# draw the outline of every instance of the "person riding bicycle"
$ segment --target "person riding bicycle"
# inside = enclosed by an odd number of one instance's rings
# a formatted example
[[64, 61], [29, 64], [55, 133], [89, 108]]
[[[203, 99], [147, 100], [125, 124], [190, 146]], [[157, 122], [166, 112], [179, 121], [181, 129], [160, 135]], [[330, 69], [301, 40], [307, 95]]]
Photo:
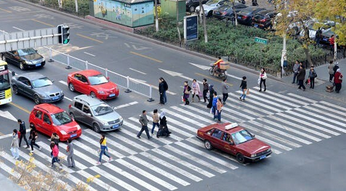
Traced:
[[220, 59], [218, 60], [213, 64], [214, 66], [214, 73], [218, 72], [216, 73], [218, 73], [222, 70], [220, 70], [220, 64], [224, 61], [220, 58], [222, 57], [217, 57]]

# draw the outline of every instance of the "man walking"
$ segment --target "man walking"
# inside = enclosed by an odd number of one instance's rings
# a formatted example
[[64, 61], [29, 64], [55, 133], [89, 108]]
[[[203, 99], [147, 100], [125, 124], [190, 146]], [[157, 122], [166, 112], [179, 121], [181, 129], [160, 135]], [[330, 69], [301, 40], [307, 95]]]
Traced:
[[293, 67], [293, 72], [294, 72], [292, 84], [296, 83], [295, 82], [298, 84], [298, 79], [297, 82], [296, 81], [296, 78], [298, 74], [298, 72], [300, 65], [298, 60], [297, 59]]
[[334, 77], [335, 72], [334, 69], [335, 63], [334, 65], [333, 61], [330, 61], [330, 64], [328, 66], [329, 78], [329, 82], [333, 82], [332, 81]]
[[208, 98], [207, 97], [207, 93], [209, 89], [209, 86], [207, 82], [207, 79], [204, 78], [203, 81], [203, 93], [204, 103], [206, 103], [206, 101]]
[[298, 89], [304, 88], [303, 89], [304, 92], [305, 90], [306, 89], [304, 85], [304, 81], [306, 73], [305, 68], [304, 70], [303, 66], [300, 66], [299, 73], [298, 71], [297, 79], [299, 83], [298, 82], [299, 86]]
[[229, 87], [226, 82], [228, 81], [225, 79], [224, 79], [222, 83], [222, 88], [223, 100], [223, 104], [225, 104], [228, 97], [229, 89]]
[[72, 142], [72, 140], [70, 137], [67, 141], [67, 160], [68, 166], [69, 168], [73, 168], [75, 167], [74, 154], [74, 146]]
[[144, 110], [143, 109], [142, 114], [139, 119], [139, 121], [142, 127], [141, 128], [141, 129], [137, 135], [138, 138], [142, 138], [140, 137], [143, 131], [145, 131], [145, 132], [149, 140], [150, 138], [150, 137], [147, 125], [149, 121], [147, 118], [146, 114], [146, 110]]
[[27, 146], [26, 148], [27, 148], [28, 150], [29, 146], [26, 136], [26, 129], [24, 121], [23, 121], [20, 119], [18, 119], [19, 129], [20, 134], [19, 143], [19, 147], [21, 147], [21, 142], [23, 137], [25, 142], [26, 142]]

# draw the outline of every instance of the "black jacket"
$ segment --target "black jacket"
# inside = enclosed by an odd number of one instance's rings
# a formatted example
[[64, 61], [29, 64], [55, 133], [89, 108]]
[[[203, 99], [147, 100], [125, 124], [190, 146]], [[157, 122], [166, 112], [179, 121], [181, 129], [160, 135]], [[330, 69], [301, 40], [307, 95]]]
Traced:
[[162, 93], [165, 91], [165, 86], [164, 82], [160, 82], [159, 85], [159, 92]]
[[35, 130], [31, 130], [30, 133], [29, 139], [32, 139], [30, 140], [35, 141], [37, 137], [37, 134]]
[[25, 123], [23, 120], [20, 125], [19, 130], [21, 134], [26, 134], [26, 130]]
[[304, 80], [305, 78], [306, 72], [304, 68], [298, 71], [297, 80]]
[[160, 118], [160, 128], [168, 127], [167, 126], [166, 116], [162, 117], [164, 118]]
[[248, 81], [242, 80], [240, 85], [241, 89], [247, 89], [247, 82]]

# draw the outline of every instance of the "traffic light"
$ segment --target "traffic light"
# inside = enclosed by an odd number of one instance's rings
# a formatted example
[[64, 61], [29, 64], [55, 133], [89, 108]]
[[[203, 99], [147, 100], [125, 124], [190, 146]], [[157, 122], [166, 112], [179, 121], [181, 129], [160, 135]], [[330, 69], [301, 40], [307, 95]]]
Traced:
[[65, 25], [59, 25], [58, 28], [58, 33], [62, 35], [60, 36], [59, 40], [59, 43], [65, 45], [69, 44], [70, 39], [69, 36], [70, 35], [69, 31], [70, 27]]

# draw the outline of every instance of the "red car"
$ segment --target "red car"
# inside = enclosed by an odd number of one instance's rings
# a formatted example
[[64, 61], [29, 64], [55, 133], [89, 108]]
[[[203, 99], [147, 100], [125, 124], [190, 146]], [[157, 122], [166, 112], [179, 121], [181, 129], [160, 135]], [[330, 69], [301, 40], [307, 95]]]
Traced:
[[102, 100], [111, 99], [115, 98], [119, 96], [119, 90], [117, 85], [109, 80], [109, 78], [104, 76], [103, 74], [95, 70], [85, 70], [81, 71], [75, 72], [69, 74], [67, 80], [68, 86], [71, 92], [76, 91], [85, 94], [89, 95], [92, 97], [96, 97]]
[[36, 129], [38, 131], [49, 136], [51, 136], [54, 132], [58, 134], [60, 138], [60, 141], [65, 141], [70, 138], [74, 139], [80, 137], [82, 133], [81, 127], [75, 122], [75, 120], [70, 117], [67, 112], [55, 105], [45, 103], [41, 104], [34, 106], [34, 107], [30, 114], [29, 119], [30, 126], [34, 126]]
[[236, 156], [237, 161], [244, 164], [247, 160], [253, 162], [267, 158], [272, 153], [271, 148], [269, 145], [255, 138], [255, 136], [242, 127], [241, 127], [236, 123], [225, 123], [223, 124], [215, 124], [207, 126], [202, 128], [197, 131], [197, 138], [198, 138], [204, 141], [204, 145], [207, 150], [214, 148], [219, 149], [225, 152]]

